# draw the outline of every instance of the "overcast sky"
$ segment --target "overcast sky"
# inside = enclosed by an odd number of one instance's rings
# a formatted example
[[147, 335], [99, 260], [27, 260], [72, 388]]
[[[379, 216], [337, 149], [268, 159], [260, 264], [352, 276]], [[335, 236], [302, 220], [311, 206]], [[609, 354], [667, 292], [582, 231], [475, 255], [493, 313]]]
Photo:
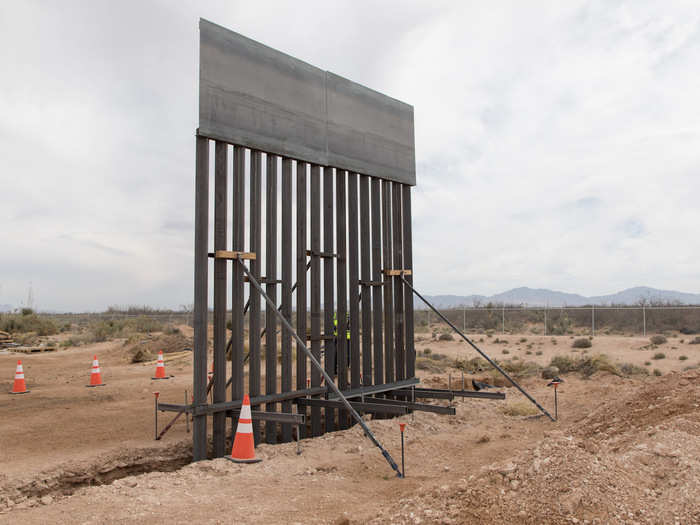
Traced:
[[0, 2], [0, 304], [21, 305], [31, 284], [39, 308], [59, 310], [101, 310], [110, 305], [147, 304], [168, 308], [192, 303], [194, 168], [194, 133], [197, 126], [198, 18], [202, 17], [415, 106], [417, 181], [413, 201], [415, 282], [425, 293], [492, 294], [517, 286], [544, 287], [588, 295], [605, 294], [638, 284], [700, 293], [700, 12], [696, 2], [588, 1], [521, 2], [327, 2], [95, 2]]

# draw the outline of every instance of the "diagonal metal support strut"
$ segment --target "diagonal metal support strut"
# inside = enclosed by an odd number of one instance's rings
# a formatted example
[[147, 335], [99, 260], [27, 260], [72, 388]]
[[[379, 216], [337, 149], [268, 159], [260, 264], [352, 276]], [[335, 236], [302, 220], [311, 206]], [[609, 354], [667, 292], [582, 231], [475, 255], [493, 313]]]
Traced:
[[393, 470], [397, 473], [397, 477], [402, 478], [403, 476], [400, 470], [390, 454], [375, 437], [365, 422], [341, 392], [335, 384], [333, 380], [320, 363], [310, 351], [289, 322], [278, 310], [276, 305], [265, 292], [241, 259], [236, 259], [249, 279], [249, 283], [253, 285], [285, 327], [294, 337], [298, 345], [309, 358], [313, 366], [317, 368], [325, 379], [326, 384], [338, 397], [352, 417], [362, 428], [365, 434], [380, 451]]
[[451, 322], [431, 304], [401, 275], [400, 277], [405, 285], [433, 311], [470, 345], [485, 359], [499, 372], [546, 416], [552, 421], [556, 421], [551, 415], [504, 370], [495, 362], [482, 351], [465, 335]]

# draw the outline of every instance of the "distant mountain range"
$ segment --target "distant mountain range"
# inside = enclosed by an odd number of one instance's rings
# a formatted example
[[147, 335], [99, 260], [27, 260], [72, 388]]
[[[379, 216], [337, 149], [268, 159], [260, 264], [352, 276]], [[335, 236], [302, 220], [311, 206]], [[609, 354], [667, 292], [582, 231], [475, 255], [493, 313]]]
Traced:
[[[634, 287], [609, 295], [586, 297], [581, 295], [544, 289], [534, 289], [526, 287], [521, 287], [490, 296], [476, 295], [463, 296], [447, 295], [424, 296], [437, 307], [444, 308], [450, 308], [462, 306], [484, 306], [489, 303], [512, 305], [543, 306], [547, 305], [552, 307], [563, 306], [608, 305], [637, 305], [643, 300], [649, 303], [661, 303], [693, 305], [700, 305], [700, 294], [696, 294], [656, 289], [648, 287]], [[416, 298], [414, 307], [420, 309], [426, 308], [423, 302]]]

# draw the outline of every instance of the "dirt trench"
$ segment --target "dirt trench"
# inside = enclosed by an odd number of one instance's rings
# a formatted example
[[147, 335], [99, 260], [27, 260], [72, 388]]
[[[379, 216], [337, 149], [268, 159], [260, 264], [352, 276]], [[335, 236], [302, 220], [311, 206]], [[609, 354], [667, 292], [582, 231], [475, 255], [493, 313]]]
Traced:
[[119, 479], [130, 476], [152, 472], [173, 472], [192, 462], [191, 443], [188, 439], [166, 448], [144, 448], [133, 450], [120, 450], [102, 457], [91, 463], [68, 463], [34, 476], [30, 479], [21, 479], [6, 483], [0, 476], [0, 513], [15, 509], [28, 508], [40, 503], [49, 503], [57, 499], [73, 495], [81, 487], [108, 485]]

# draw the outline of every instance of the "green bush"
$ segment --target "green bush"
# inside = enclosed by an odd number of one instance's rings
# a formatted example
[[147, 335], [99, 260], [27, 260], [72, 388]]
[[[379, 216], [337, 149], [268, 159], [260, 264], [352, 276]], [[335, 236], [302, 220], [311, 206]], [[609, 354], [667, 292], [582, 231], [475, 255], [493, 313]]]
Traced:
[[653, 372], [654, 376], [658, 376], [657, 377], [662, 375], [662, 372], [658, 369], [654, 369]]
[[578, 338], [573, 341], [572, 346], [574, 348], [589, 348], [593, 345], [592, 344], [589, 338]]
[[664, 353], [660, 352], [653, 355], [652, 359], [656, 360], [660, 360], [665, 358], [666, 356]]
[[688, 357], [684, 355], [680, 355], [682, 356], [679, 356], [679, 360], [682, 361], [684, 361], [688, 359]]
[[441, 341], [452, 341], [454, 340], [453, 336], [449, 333], [442, 333], [439, 337], [438, 339]]
[[502, 354], [506, 354], [506, 355], [510, 353], [511, 352], [507, 349], [503, 349], [502, 352]]
[[655, 345], [659, 345], [663, 344], [667, 342], [667, 338], [665, 336], [661, 335], [655, 335], [650, 338], [650, 342]]
[[425, 348], [423, 352], [426, 356], [431, 354], [432, 351], [431, 348]]
[[535, 352], [535, 356], [536, 355], [538, 356], [543, 354], [544, 353], [540, 350], [538, 350]]

